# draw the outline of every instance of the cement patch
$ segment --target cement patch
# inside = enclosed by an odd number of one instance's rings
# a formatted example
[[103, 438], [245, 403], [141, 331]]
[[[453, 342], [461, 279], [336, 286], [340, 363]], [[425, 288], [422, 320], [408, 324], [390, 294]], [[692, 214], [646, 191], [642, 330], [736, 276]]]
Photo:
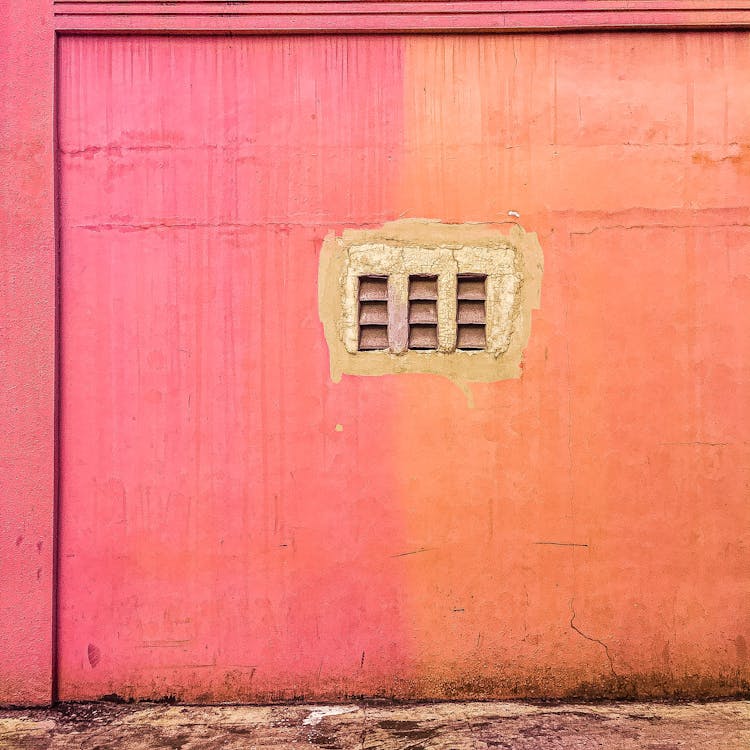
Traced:
[[[409, 219], [387, 223], [378, 230], [346, 230], [340, 238], [330, 233], [322, 247], [319, 268], [319, 310], [329, 350], [331, 377], [337, 383], [343, 375], [377, 375], [413, 372], [439, 374], [461, 383], [477, 381], [485, 382], [520, 377], [522, 354], [531, 333], [531, 311], [539, 307], [544, 258], [536, 236], [515, 224], [507, 236], [494, 226], [482, 224], [444, 224], [435, 220]], [[369, 275], [387, 276], [389, 280], [389, 304], [406, 304], [409, 275], [428, 274], [438, 276], [438, 346], [436, 351], [417, 351], [391, 346], [389, 350], [358, 351], [358, 309], [357, 286], [359, 277]], [[456, 278], [459, 273], [485, 274], [487, 286], [487, 341], [484, 351], [459, 351], [456, 347]]]

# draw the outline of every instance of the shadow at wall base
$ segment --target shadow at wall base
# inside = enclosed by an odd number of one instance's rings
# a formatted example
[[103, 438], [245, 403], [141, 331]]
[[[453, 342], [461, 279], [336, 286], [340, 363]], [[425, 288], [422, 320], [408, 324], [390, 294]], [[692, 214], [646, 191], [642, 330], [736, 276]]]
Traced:
[[103, 695], [83, 697], [74, 702], [95, 701], [117, 703], [151, 702], [173, 704], [274, 704], [294, 702], [349, 702], [353, 700], [403, 702], [518, 700], [541, 702], [574, 701], [706, 701], [730, 699], [750, 699], [750, 680], [738, 673], [714, 676], [688, 675], [679, 678], [671, 674], [654, 672], [592, 678], [574, 683], [550, 674], [527, 680], [481, 676], [472, 678], [392, 680], [390, 685], [373, 690], [363, 690], [349, 680], [331, 681], [317, 685], [301, 685], [289, 690], [242, 689], [235, 685], [228, 693], [225, 687], [214, 691], [172, 693], [164, 690], [133, 695], [114, 692]]

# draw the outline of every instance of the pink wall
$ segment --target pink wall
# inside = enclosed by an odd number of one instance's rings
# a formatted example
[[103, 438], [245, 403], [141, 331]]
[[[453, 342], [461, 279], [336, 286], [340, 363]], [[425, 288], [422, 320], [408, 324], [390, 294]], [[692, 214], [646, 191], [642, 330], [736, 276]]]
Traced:
[[[84, 3], [0, 1], [0, 703], [46, 703], [53, 695], [55, 446], [54, 31], [282, 31], [714, 26], [702, 33], [356, 38], [63, 38], [61, 80], [63, 258], [62, 505], [59, 686], [64, 697], [177, 695], [204, 699], [380, 693], [410, 696], [731, 694], [748, 685], [747, 666], [747, 386], [748, 87], [747, 33], [717, 30], [750, 23], [744, 4], [670, 0], [641, 13], [629, 3], [571, 4], [565, 14], [548, 2], [519, 2], [495, 14], [476, 14], [474, 4], [371, 3], [345, 6], [238, 3], [173, 3]], [[322, 334], [314, 304], [316, 256], [324, 231], [420, 214], [457, 222], [503, 216], [510, 208], [542, 239], [548, 270], [521, 381], [474, 387], [475, 410], [448, 381], [424, 377], [327, 380]]]
[[[210, 38], [124, 37], [64, 38], [60, 50], [61, 247], [62, 263], [60, 694], [65, 698], [177, 696], [187, 701], [386, 694], [405, 697], [732, 694], [747, 683], [748, 614], [741, 595], [747, 590], [748, 372], [748, 182], [748, 34], [730, 32], [524, 36]], [[430, 376], [347, 377], [331, 384], [316, 302], [318, 251], [327, 231], [421, 215], [453, 222], [503, 220], [511, 209], [540, 237], [547, 265], [521, 379], [474, 386], [475, 409], [451, 382]]]
[[12, 703], [49, 702], [52, 683], [52, 614], [54, 458], [54, 391], [55, 263], [53, 211], [53, 87], [54, 53], [50, 3], [40, 0], [21, 3], [3, 0], [0, 4], [0, 251], [0, 701]]

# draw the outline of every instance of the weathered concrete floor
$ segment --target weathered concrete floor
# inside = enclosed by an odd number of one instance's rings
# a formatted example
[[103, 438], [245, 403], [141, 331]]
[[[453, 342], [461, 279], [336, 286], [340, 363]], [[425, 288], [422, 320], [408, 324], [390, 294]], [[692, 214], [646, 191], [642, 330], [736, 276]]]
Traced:
[[338, 706], [294, 705], [264, 707], [242, 706], [199, 707], [144, 704], [67, 704], [51, 710], [0, 710], [0, 748], [73, 748], [80, 750], [200, 749], [271, 748], [356, 749], [375, 748], [404, 750], [510, 748], [517, 750], [532, 748], [586, 748], [669, 750], [696, 748], [703, 750], [750, 750], [750, 701], [728, 701], [713, 703], [631, 703], [539, 705], [501, 702], [424, 704], [418, 705], [360, 704]]

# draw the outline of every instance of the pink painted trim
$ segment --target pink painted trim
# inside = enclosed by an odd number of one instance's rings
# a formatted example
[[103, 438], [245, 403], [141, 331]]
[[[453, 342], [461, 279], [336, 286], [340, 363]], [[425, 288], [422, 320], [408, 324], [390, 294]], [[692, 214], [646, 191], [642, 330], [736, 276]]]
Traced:
[[110, 31], [251, 32], [339, 32], [356, 31], [379, 32], [480, 31], [553, 31], [585, 29], [694, 28], [750, 27], [750, 3], [727, 0], [586, 0], [461, 0], [457, 2], [441, 2], [434, 0], [320, 0], [309, 2], [294, 0], [241, 0], [234, 2], [219, 0], [195, 0], [108, 2], [97, 0], [56, 0], [54, 7], [56, 29], [63, 31], [102, 32]]
[[0, 704], [35, 705], [52, 701], [53, 643], [55, 472], [55, 283], [56, 273], [54, 171], [54, 65], [55, 43], [49, 0], [0, 0], [0, 176], [0, 392], [0, 672]]

